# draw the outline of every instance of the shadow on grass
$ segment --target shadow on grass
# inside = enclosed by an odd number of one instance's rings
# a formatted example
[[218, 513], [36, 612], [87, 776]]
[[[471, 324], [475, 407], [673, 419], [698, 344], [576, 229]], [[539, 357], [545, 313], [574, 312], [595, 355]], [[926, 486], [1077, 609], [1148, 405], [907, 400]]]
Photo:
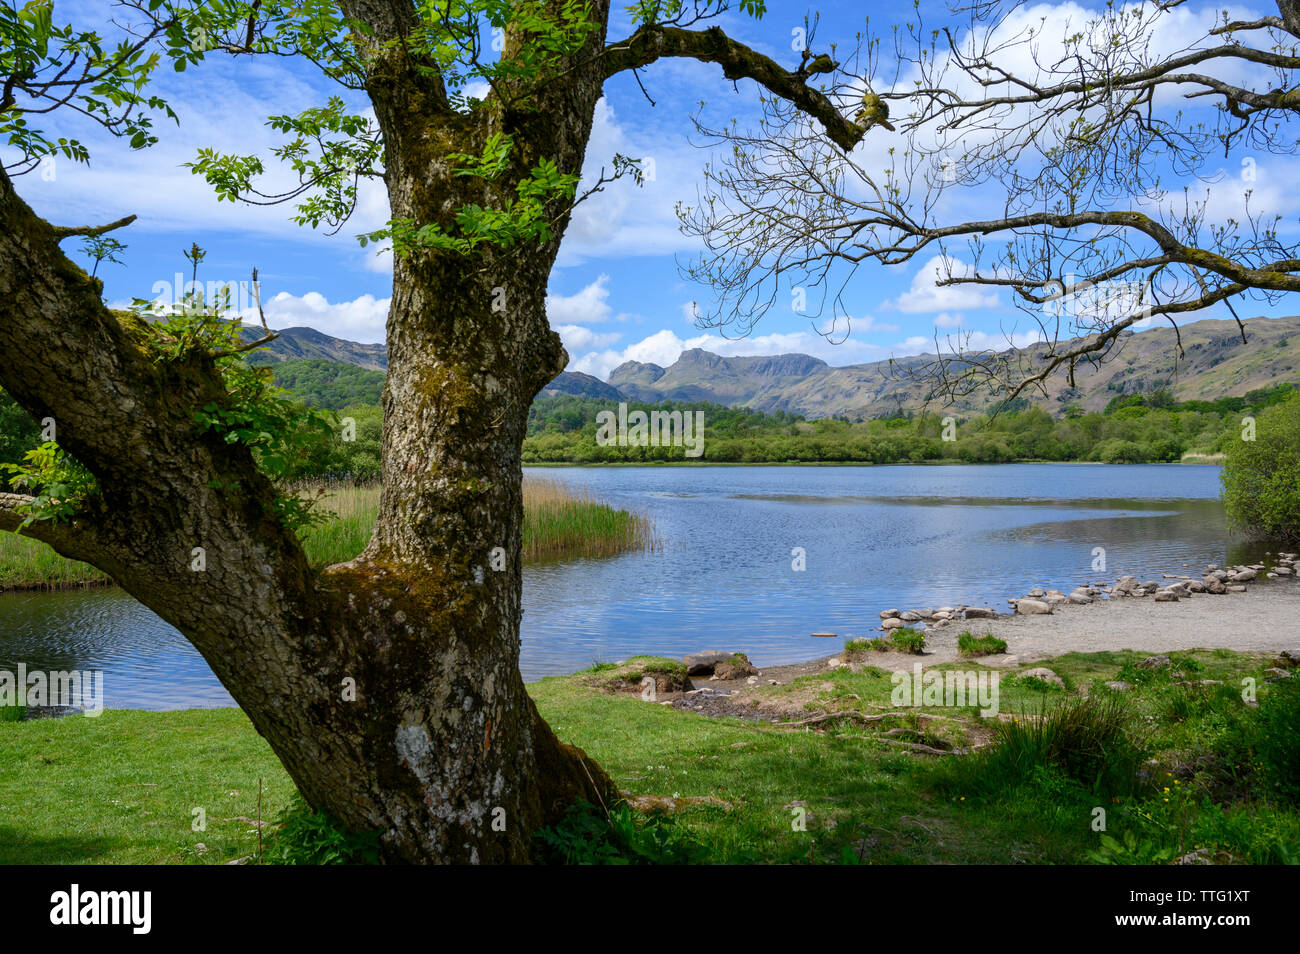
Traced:
[[116, 852], [120, 852], [123, 843], [114, 839], [71, 836], [44, 839], [33, 838], [21, 829], [0, 825], [0, 865], [94, 863], [99, 859], [111, 860]]

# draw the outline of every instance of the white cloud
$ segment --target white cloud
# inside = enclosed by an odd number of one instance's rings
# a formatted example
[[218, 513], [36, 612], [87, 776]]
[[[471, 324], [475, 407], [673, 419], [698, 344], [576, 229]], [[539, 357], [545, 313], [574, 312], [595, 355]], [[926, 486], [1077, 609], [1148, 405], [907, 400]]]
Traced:
[[571, 352], [599, 348], [606, 348], [622, 337], [620, 333], [597, 333], [584, 326], [571, 324], [554, 325], [554, 330], [560, 335], [566, 348]]
[[579, 194], [593, 187], [603, 173], [608, 176], [613, 173], [612, 160], [616, 153], [641, 160], [645, 181], [639, 187], [629, 176], [606, 185], [575, 208], [558, 257], [561, 267], [596, 258], [661, 255], [695, 251], [699, 242], [681, 233], [675, 211], [676, 203], [694, 198], [709, 151], [693, 147], [685, 136], [653, 137], [643, 133], [635, 137], [629, 129], [620, 124], [607, 98], [603, 97], [597, 103]]
[[554, 324], [597, 323], [612, 320], [626, 320], [627, 314], [615, 315], [608, 301], [610, 275], [602, 273], [592, 282], [573, 295], [565, 296], [547, 292], [546, 307], [548, 319]]
[[963, 316], [959, 313], [942, 312], [935, 316], [933, 320], [936, 327], [945, 328], [956, 328], [961, 326], [964, 322]]
[[[331, 336], [364, 343], [381, 343], [385, 341], [385, 327], [391, 298], [377, 299], [369, 293], [352, 300], [332, 304], [323, 296], [313, 291], [301, 296], [282, 292], [263, 303], [268, 325], [274, 329], [302, 326], [307, 326]], [[246, 323], [255, 324], [259, 322], [256, 307], [242, 309], [242, 317]]]
[[995, 292], [973, 285], [954, 285], [938, 286], [935, 282], [948, 277], [966, 277], [973, 273], [973, 267], [950, 256], [938, 255], [926, 262], [913, 278], [910, 289], [886, 305], [906, 313], [954, 312], [962, 310], [998, 307], [999, 299]]

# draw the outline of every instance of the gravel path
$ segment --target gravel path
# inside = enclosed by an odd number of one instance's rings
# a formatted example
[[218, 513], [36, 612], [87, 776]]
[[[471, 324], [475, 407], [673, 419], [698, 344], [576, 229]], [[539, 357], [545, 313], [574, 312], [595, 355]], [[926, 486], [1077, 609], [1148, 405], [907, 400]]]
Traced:
[[[1276, 580], [1251, 584], [1247, 592], [1220, 595], [1200, 594], [1174, 602], [1156, 602], [1150, 597], [1101, 600], [1089, 605], [1059, 605], [1051, 615], [1002, 617], [992, 620], [961, 620], [928, 629], [925, 662], [936, 663], [955, 660], [957, 636], [968, 630], [976, 635], [988, 632], [1006, 641], [1012, 665], [1073, 651], [1085, 652], [1128, 649], [1152, 653], [1194, 648], [1268, 652], [1300, 648], [1300, 580]], [[982, 663], [997, 665], [1006, 657], [981, 658]]]

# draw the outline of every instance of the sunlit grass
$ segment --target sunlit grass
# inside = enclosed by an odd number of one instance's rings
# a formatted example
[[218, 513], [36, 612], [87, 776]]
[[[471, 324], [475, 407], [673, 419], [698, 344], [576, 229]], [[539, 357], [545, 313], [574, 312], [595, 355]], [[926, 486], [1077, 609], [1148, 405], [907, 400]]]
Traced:
[[90, 565], [62, 557], [46, 544], [8, 532], [0, 532], [0, 588], [58, 588], [82, 585], [101, 585], [108, 582], [106, 575]]

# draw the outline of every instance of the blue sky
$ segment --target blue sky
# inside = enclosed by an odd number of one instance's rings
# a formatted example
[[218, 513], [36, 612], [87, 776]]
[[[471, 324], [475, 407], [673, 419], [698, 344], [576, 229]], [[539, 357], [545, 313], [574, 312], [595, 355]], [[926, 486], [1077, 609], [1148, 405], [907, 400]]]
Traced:
[[[570, 368], [603, 377], [624, 359], [670, 364], [686, 346], [732, 354], [812, 353], [837, 366], [924, 351], [936, 332], [971, 331], [978, 341], [1028, 340], [1030, 321], [997, 292], [967, 287], [935, 289], [933, 256], [923, 256], [902, 267], [862, 269], [849, 287], [850, 333], [834, 345], [791, 309], [773, 309], [745, 339], [730, 340], [694, 326], [689, 303], [708, 299], [709, 290], [683, 280], [678, 265], [697, 250], [696, 240], [678, 232], [674, 203], [694, 198], [707, 157], [689, 118], [703, 98], [708, 119], [753, 121], [758, 91], [746, 81], [733, 88], [713, 65], [666, 60], [644, 71], [643, 79], [656, 104], [652, 107], [629, 74], [607, 84], [587, 158], [590, 178], [617, 153], [654, 160], [655, 178], [641, 187], [618, 181], [580, 206], [551, 279], [548, 313], [571, 353]], [[159, 89], [181, 116], [180, 127], [159, 118], [160, 144], [137, 153], [71, 117], [56, 115], [44, 123], [48, 132], [82, 137], [93, 150], [89, 168], [64, 160], [17, 180], [20, 195], [56, 224], [99, 224], [134, 212], [139, 221], [115, 235], [129, 246], [122, 265], [100, 266], [109, 302], [155, 297], [189, 269], [181, 253], [194, 241], [208, 250], [200, 281], [242, 281], [258, 266], [271, 327], [308, 325], [332, 335], [365, 342], [381, 341], [391, 277], [387, 261], [358, 246], [355, 234], [378, 227], [388, 216], [381, 188], [367, 186], [354, 219], [333, 237], [291, 224], [288, 206], [261, 208], [217, 202], [207, 185], [181, 166], [202, 146], [267, 157], [278, 136], [264, 125], [267, 114], [292, 112], [317, 103], [336, 90], [304, 67], [276, 59], [212, 57], [195, 70], [160, 77]], [[910, 13], [900, 4], [826, 2], [817, 7], [772, 0], [763, 21], [728, 15], [721, 21], [729, 33], [791, 67], [799, 61], [791, 40], [808, 12], [821, 11], [816, 50], [835, 39], [850, 48], [867, 15], [875, 31]], [[1275, 205], [1296, 223], [1295, 168], [1262, 156], [1255, 205]], [[56, 18], [87, 25], [109, 8], [107, 0], [57, 3]], [[1028, 19], [1082, 17], [1084, 6], [1034, 5], [1023, 13]], [[1293, 313], [1249, 303], [1237, 306], [1242, 315]], [[1214, 5], [1199, 4], [1185, 13], [1190, 20], [1208, 16]], [[1242, 15], [1276, 13], [1272, 8], [1232, 7]], [[610, 37], [624, 36], [631, 26], [616, 19]], [[81, 260], [75, 239], [64, 246]], [[1228, 317], [1217, 309], [1201, 317]], [[870, 145], [881, 156], [885, 141]]]

